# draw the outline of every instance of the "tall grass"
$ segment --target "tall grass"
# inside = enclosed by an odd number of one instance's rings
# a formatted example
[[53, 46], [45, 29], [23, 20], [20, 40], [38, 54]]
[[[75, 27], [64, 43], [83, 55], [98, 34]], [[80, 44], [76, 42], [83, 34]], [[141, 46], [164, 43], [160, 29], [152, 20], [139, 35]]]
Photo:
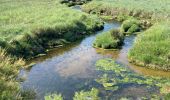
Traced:
[[92, 16], [85, 13], [82, 13], [69, 8], [59, 3], [59, 0], [7, 0], [5, 1], [1, 1], [0, 6], [0, 36], [1, 40], [0, 41], [0, 45], [4, 48], [6, 48], [9, 53], [19, 56], [23, 56], [26, 58], [34, 56], [45, 51], [46, 48], [64, 44], [63, 40], [66, 41], [75, 41], [86, 35], [91, 32], [101, 29], [103, 24], [96, 16]]
[[0, 99], [2, 100], [6, 100], [19, 99], [20, 97], [20, 93], [19, 93], [20, 91], [19, 84], [16, 79], [17, 76], [19, 72], [19, 70], [24, 63], [22, 60], [22, 59], [17, 60], [13, 58], [10, 56], [8, 56], [4, 50], [0, 49]]
[[[88, 4], [83, 6], [84, 11], [89, 12], [96, 12], [102, 14], [114, 15], [121, 14], [128, 14], [132, 16], [144, 18], [149, 18], [155, 20], [161, 20], [166, 18], [169, 18], [170, 8], [170, 1], [168, 0], [94, 0]], [[168, 20], [170, 19], [166, 19]]]
[[148, 66], [149, 68], [156, 69], [161, 69], [169, 71], [170, 69], [170, 34], [170, 30], [169, 23], [159, 23], [157, 24], [156, 24], [142, 34], [139, 35], [132, 49], [130, 50], [129, 55], [130, 60], [135, 63], [142, 66]]

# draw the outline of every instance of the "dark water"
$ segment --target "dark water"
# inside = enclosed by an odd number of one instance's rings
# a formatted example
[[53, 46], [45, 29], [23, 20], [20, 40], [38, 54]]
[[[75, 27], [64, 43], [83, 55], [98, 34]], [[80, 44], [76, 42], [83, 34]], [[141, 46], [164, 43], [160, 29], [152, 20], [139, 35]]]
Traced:
[[[22, 86], [24, 90], [31, 89], [33, 89], [37, 94], [37, 99], [43, 99], [45, 95], [52, 93], [61, 93], [64, 97], [67, 100], [71, 100], [71, 99], [76, 91], [84, 90], [88, 90], [94, 87], [100, 88], [101, 86], [97, 84], [95, 80], [100, 74], [95, 68], [95, 62], [100, 59], [103, 58], [112, 58], [119, 62], [120, 63], [125, 65], [130, 68], [135, 72], [140, 73], [138, 74], [152, 75], [156, 75], [169, 77], [170, 75], [169, 73], [160, 71], [156, 71], [143, 68], [139, 67], [137, 67], [129, 63], [127, 59], [127, 54], [129, 50], [132, 46], [134, 42], [136, 36], [134, 35], [129, 36], [125, 37], [124, 44], [121, 50], [114, 51], [110, 50], [106, 50], [96, 49], [92, 47], [92, 44], [97, 34], [108, 31], [111, 29], [117, 29], [121, 26], [119, 22], [116, 22], [112, 21], [114, 22], [109, 22], [105, 23], [104, 28], [105, 29], [93, 35], [89, 36], [88, 36], [81, 41], [77, 43], [71, 44], [64, 47], [57, 48], [50, 51], [49, 51], [47, 55], [33, 59], [27, 63], [33, 62], [37, 63], [29, 70], [21, 70], [20, 75], [20, 77], [24, 77], [27, 79], [20, 85]], [[126, 86], [122, 89], [116, 93], [114, 93], [114, 96], [118, 96], [116, 97], [129, 95], [136, 97], [139, 95], [147, 95], [149, 91], [150, 92], [153, 90], [148, 91], [141, 86], [133, 86], [133, 87]], [[106, 95], [103, 94], [103, 96], [109, 95], [113, 95], [113, 94], [106, 93]]]

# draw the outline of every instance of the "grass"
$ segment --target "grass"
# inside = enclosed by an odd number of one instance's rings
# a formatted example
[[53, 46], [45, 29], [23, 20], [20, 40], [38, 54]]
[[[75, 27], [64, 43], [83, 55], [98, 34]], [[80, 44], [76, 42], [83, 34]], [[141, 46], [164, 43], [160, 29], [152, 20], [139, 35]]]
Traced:
[[170, 17], [169, 15], [170, 11], [170, 4], [169, 6], [170, 1], [168, 0], [144, 0], [146, 1], [140, 0], [93, 0], [93, 1], [83, 6], [84, 11], [91, 13], [94, 12], [100, 14], [117, 16], [119, 14], [128, 15], [136, 17], [145, 18], [149, 19], [158, 20], [158, 21], [166, 18], [166, 19]]
[[131, 34], [135, 32], [140, 32], [141, 28], [140, 27], [140, 21], [137, 20], [133, 18], [129, 19], [128, 19], [124, 21], [123, 22], [121, 26], [120, 31], [124, 34], [130, 35]]
[[139, 26], [137, 22], [135, 21], [129, 21], [129, 19], [133, 18], [137, 19], [140, 23], [140, 28], [144, 29], [148, 29], [140, 35], [137, 36], [137, 39], [132, 49], [130, 50], [129, 55], [129, 59], [134, 63], [138, 65], [144, 66], [149, 68], [163, 70], [169, 71], [170, 67], [170, 61], [169, 54], [170, 46], [168, 45], [170, 40], [170, 34], [169, 36], [170, 30], [169, 31], [170, 24], [169, 26], [170, 20], [170, 14], [169, 16], [170, 10], [170, 1], [168, 0], [144, 0], [146, 1], [140, 0], [111, 0], [113, 1], [107, 0], [93, 0], [93, 1], [83, 6], [83, 11], [90, 13], [95, 14], [102, 16], [113, 16], [113, 18], [120, 21], [124, 21], [121, 27], [121, 31], [127, 33], [132, 33], [136, 31], [139, 31]]
[[149, 29], [144, 32], [144, 33], [139, 35], [132, 49], [130, 50], [129, 55], [130, 60], [135, 63], [142, 66], [148, 66], [149, 68], [156, 69], [160, 69], [168, 71], [170, 70], [170, 35], [170, 31], [169, 24], [167, 23], [160, 23], [156, 24]]
[[40, 53], [44, 53], [46, 48], [51, 48], [57, 45], [63, 45], [68, 42], [72, 42], [77, 40], [89, 34], [94, 32], [94, 31], [102, 29], [103, 23], [100, 19], [97, 18], [97, 16], [89, 15], [69, 8], [59, 3], [59, 0], [21, 0], [4, 0], [6, 1], [1, 1], [0, 6], [0, 36], [1, 38], [0, 43], [1, 47], [6, 48], [8, 53], [10, 53], [14, 55], [26, 58], [29, 58], [34, 56]]
[[97, 36], [93, 44], [93, 46], [97, 48], [110, 49], [115, 49], [119, 48], [122, 44], [123, 40], [123, 35], [118, 31], [120, 30], [110, 30], [112, 31], [108, 31], [108, 32], [97, 35]]
[[12, 57], [8, 55], [7, 55], [5, 51], [0, 49], [0, 99], [3, 100], [21, 99], [20, 96], [20, 89], [19, 84], [16, 79], [17, 76], [19, 72], [19, 70], [24, 63], [24, 61], [22, 61], [22, 59], [17, 60]]

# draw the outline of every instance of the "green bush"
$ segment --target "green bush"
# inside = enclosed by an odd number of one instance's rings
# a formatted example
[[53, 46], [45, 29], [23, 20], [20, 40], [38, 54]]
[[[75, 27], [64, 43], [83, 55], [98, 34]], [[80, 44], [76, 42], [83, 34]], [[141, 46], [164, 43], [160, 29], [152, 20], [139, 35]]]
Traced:
[[110, 49], [116, 49], [120, 47], [122, 45], [123, 41], [123, 35], [118, 31], [120, 30], [111, 30], [111, 31], [104, 33], [102, 33], [98, 35], [97, 36], [93, 44], [93, 46], [97, 48]]

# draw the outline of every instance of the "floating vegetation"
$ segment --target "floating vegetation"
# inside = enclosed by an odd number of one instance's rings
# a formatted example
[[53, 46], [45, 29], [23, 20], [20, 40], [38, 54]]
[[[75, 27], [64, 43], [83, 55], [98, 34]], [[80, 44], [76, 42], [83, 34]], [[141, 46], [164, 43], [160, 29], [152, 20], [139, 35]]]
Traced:
[[95, 81], [101, 84], [102, 84], [105, 89], [105, 90], [109, 90], [116, 91], [120, 89], [122, 85], [130, 85], [135, 86], [133, 85], [139, 86], [143, 86], [147, 89], [153, 89], [151, 88], [158, 89], [162, 94], [166, 94], [170, 93], [169, 88], [168, 88], [170, 85], [167, 84], [170, 84], [170, 80], [165, 78], [156, 77], [152, 77], [140, 75], [133, 72], [125, 67], [123, 67], [123, 65], [118, 64], [113, 60], [108, 58], [106, 59], [102, 59], [97, 61], [96, 64], [96, 68], [104, 73], [104, 74]]
[[48, 95], [43, 98], [46, 100], [63, 100], [63, 98], [61, 94], [50, 94], [52, 95]]
[[98, 98], [99, 91], [97, 89], [93, 88], [92, 87], [91, 91], [85, 91], [87, 92], [84, 91], [76, 92], [74, 97], [73, 100], [100, 100], [99, 96]]

